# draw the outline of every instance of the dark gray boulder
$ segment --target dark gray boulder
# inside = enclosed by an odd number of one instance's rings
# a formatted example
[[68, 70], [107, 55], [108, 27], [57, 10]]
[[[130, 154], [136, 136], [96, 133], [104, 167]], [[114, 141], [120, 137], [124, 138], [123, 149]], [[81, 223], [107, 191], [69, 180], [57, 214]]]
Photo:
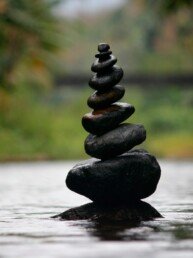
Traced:
[[96, 110], [91, 113], [88, 113], [83, 116], [82, 120], [82, 124], [85, 130], [92, 134], [97, 135], [101, 135], [113, 129], [118, 126], [121, 122], [125, 121], [128, 118], [134, 113], [135, 109], [132, 105], [125, 103], [120, 103], [116, 102], [118, 103], [113, 104], [108, 107], [104, 109]]
[[122, 124], [115, 129], [112, 130], [100, 136], [94, 135], [92, 134], [88, 135], [85, 141], [85, 150], [87, 154], [91, 156], [99, 159], [103, 159], [103, 160], [112, 158], [118, 155], [120, 155], [127, 151], [128, 151], [137, 145], [143, 142], [146, 138], [146, 132], [143, 126], [141, 125], [132, 124], [128, 124], [124, 123], [126, 124]]
[[71, 169], [66, 178], [66, 185], [71, 190], [87, 197], [93, 201], [102, 204], [114, 205], [122, 203], [125, 204], [131, 203], [149, 196], [155, 192], [161, 173], [160, 167], [155, 158], [143, 150], [134, 150], [126, 153], [113, 159], [102, 161], [91, 159], [77, 165]]
[[119, 100], [124, 96], [125, 92], [125, 91], [124, 87], [120, 85], [117, 85], [115, 86], [107, 92], [102, 93], [95, 91], [88, 99], [87, 103], [89, 107], [96, 110], [97, 109], [105, 108], [109, 106], [115, 102]]
[[83, 220], [104, 221], [111, 222], [109, 221], [114, 221], [118, 222], [119, 221], [136, 222], [151, 220], [157, 218], [161, 218], [162, 216], [156, 209], [146, 202], [140, 201], [139, 202], [127, 205], [110, 207], [108, 206], [100, 206], [95, 203], [90, 203], [74, 208], [68, 210], [64, 212], [53, 217], [58, 219], [65, 220]]

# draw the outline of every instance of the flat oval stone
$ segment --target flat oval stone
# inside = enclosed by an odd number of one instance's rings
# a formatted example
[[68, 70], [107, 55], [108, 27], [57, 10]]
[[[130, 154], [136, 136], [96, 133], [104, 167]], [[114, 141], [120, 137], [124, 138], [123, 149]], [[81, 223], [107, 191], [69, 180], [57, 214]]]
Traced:
[[106, 71], [103, 73], [98, 73], [93, 76], [90, 80], [89, 83], [90, 87], [96, 90], [103, 92], [107, 91], [117, 84], [119, 83], [123, 76], [123, 72], [122, 68], [121, 68], [117, 66], [113, 66], [112, 68], [107, 71]]
[[110, 55], [108, 59], [101, 62], [100, 63], [99, 59], [96, 59], [94, 63], [92, 64], [91, 69], [92, 71], [98, 73], [96, 72], [104, 71], [106, 69], [110, 68], [117, 62], [117, 58], [115, 56], [111, 55]]
[[[51, 218], [56, 218], [62, 220], [90, 220], [100, 222], [104, 224], [100, 225], [100, 229], [105, 230], [108, 222], [108, 224], [112, 230], [115, 226], [117, 230], [117, 224], [114, 224], [114, 222], [126, 221], [132, 223], [150, 220], [157, 218], [164, 218], [154, 207], [147, 203], [142, 201], [137, 202], [126, 205], [119, 205], [115, 207], [108, 206], [104, 205], [101, 206], [94, 202], [83, 205], [78, 207], [72, 208], [60, 214], [54, 216]], [[115, 235], [117, 232], [115, 229]]]
[[161, 170], [156, 158], [143, 150], [133, 150], [115, 158], [104, 161], [100, 161], [95, 159], [90, 159], [83, 163], [77, 165], [71, 169], [67, 176], [66, 183], [69, 189], [86, 197], [97, 203], [104, 204], [110, 204], [133, 203], [139, 200], [147, 197], [154, 193], [160, 178]]
[[97, 136], [92, 134], [88, 135], [88, 136], [85, 141], [85, 150], [87, 154], [91, 156], [96, 158], [105, 160], [106, 159], [110, 159], [114, 157], [122, 154], [127, 151], [128, 151], [137, 145], [142, 143], [146, 138], [146, 131], [143, 125], [131, 124], [121, 124], [120, 126], [115, 129], [110, 131], [103, 135], [99, 136]]
[[97, 91], [94, 92], [89, 98], [87, 102], [88, 106], [93, 109], [99, 109], [107, 107], [113, 103], [119, 100], [124, 96], [125, 90], [123, 86], [119, 85], [115, 85], [114, 87], [107, 92], [101, 93]]
[[101, 59], [109, 57], [112, 53], [112, 51], [108, 51], [106, 52], [102, 52], [95, 55], [95, 57], [100, 59], [101, 57]]
[[96, 110], [91, 113], [85, 114], [82, 119], [82, 124], [85, 130], [92, 134], [99, 135], [101, 135], [113, 129], [118, 126], [121, 122], [125, 121], [128, 118], [134, 113], [135, 109], [132, 105], [125, 103], [118, 103], [118, 102], [104, 109], [98, 110]]

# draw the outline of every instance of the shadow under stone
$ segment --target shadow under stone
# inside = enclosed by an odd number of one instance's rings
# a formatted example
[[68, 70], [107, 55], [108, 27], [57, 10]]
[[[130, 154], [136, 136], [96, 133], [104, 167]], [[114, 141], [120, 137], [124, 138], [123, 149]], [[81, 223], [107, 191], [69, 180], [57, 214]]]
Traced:
[[73, 226], [77, 226], [82, 228], [87, 231], [88, 234], [93, 237], [96, 237], [102, 241], [145, 241], [149, 239], [149, 237], [153, 237], [153, 236], [156, 232], [160, 232], [160, 230], [159, 226], [153, 225], [146, 225], [145, 228], [142, 222], [138, 221], [127, 221], [122, 221], [91, 221], [84, 223], [83, 221], [79, 221], [74, 223]]

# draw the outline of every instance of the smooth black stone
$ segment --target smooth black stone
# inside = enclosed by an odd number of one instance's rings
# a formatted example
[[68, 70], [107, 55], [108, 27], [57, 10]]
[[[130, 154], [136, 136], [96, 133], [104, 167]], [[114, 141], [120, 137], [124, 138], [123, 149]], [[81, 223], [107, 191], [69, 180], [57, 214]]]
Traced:
[[95, 57], [101, 59], [109, 57], [112, 53], [112, 51], [108, 51], [106, 52], [102, 52], [95, 55]]
[[110, 55], [108, 59], [101, 62], [99, 62], [99, 59], [95, 60], [96, 61], [92, 64], [91, 69], [92, 71], [97, 73], [98, 72], [105, 71], [103, 70], [111, 68], [117, 61], [117, 58], [115, 56], [111, 55]]
[[124, 87], [120, 85], [117, 85], [115, 86], [107, 92], [103, 93], [96, 91], [90, 96], [87, 102], [88, 106], [93, 109], [99, 109], [107, 107], [115, 102], [119, 100], [123, 97], [125, 93], [125, 89]]
[[87, 154], [91, 156], [96, 158], [105, 160], [106, 159], [110, 159], [118, 155], [120, 155], [127, 151], [128, 151], [137, 145], [142, 143], [146, 138], [146, 131], [143, 125], [129, 124], [124, 123], [126, 124], [121, 124], [120, 126], [113, 130], [106, 133], [106, 134], [100, 136], [92, 135], [94, 134], [89, 134], [85, 141], [85, 150]]
[[125, 103], [118, 103], [118, 102], [106, 108], [101, 110], [96, 110], [91, 113], [85, 114], [82, 119], [82, 124], [85, 130], [92, 134], [97, 135], [101, 135], [113, 129], [118, 126], [121, 122], [125, 121], [128, 118], [134, 113], [135, 109], [132, 105]]
[[107, 91], [117, 84], [119, 83], [123, 76], [123, 72], [122, 68], [121, 68], [117, 66], [113, 66], [112, 68], [107, 71], [103, 73], [98, 73], [93, 76], [90, 80], [89, 83], [90, 87], [96, 90], [103, 92]]
[[77, 207], [68, 210], [60, 214], [54, 216], [53, 218], [55, 218], [63, 220], [86, 220], [110, 222], [111, 221], [117, 221], [138, 222], [150, 220], [157, 218], [162, 218], [162, 215], [153, 207], [149, 204], [145, 202], [141, 201], [138, 202], [133, 204], [115, 207], [110, 207], [97, 205], [96, 203], [90, 203]]
[[112, 159], [101, 161], [95, 159], [91, 159], [77, 165], [69, 171], [66, 180], [67, 187], [71, 190], [85, 196], [95, 202], [107, 205], [135, 203], [136, 201], [147, 197], [155, 192], [161, 173], [160, 167], [157, 161], [154, 157], [143, 150], [133, 150]]
[[110, 48], [109, 44], [105, 43], [100, 43], [98, 46], [98, 51], [101, 52], [107, 52]]

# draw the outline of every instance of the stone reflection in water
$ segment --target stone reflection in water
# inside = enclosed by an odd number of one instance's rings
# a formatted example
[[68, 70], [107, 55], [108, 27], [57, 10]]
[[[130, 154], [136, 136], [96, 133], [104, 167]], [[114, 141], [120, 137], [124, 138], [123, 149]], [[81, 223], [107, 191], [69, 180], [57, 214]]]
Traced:
[[181, 225], [176, 224], [174, 229], [173, 231], [173, 235], [175, 239], [180, 240], [193, 239], [193, 225], [191, 222], [190, 224], [186, 225], [188, 224], [183, 225], [179, 224]]
[[[81, 205], [86, 200], [80, 196], [74, 194], [64, 187], [61, 179], [64, 175], [75, 163], [66, 163], [57, 162], [0, 164], [1, 177], [0, 184], [1, 194], [0, 225], [0, 257], [9, 258], [17, 257], [21, 258], [25, 257], [30, 258], [38, 257], [45, 258], [62, 257], [75, 258], [129, 258], [159, 258], [193, 258], [193, 190], [192, 186], [193, 182], [193, 162], [175, 161], [166, 161], [162, 160], [161, 163], [164, 172], [157, 196], [152, 196], [151, 203], [164, 215], [164, 219], [160, 218], [153, 220], [139, 222], [121, 221], [102, 221], [98, 220], [60, 221], [56, 219], [48, 219], [48, 217], [73, 207]], [[33, 176], [36, 170], [37, 177]]]
[[114, 241], [135, 240], [139, 239], [136, 235], [135, 233], [128, 235], [125, 234], [127, 230], [138, 227], [140, 226], [140, 222], [134, 221], [133, 222], [121, 221], [114, 223], [111, 221], [95, 221], [88, 225], [90, 226], [85, 227], [85, 225], [82, 225], [82, 227], [86, 228], [87, 232], [92, 236], [99, 238], [102, 241]]
[[[97, 237], [99, 240], [104, 241], [146, 241], [150, 239], [154, 239], [155, 234], [156, 234], [161, 231], [160, 226], [159, 226], [150, 222], [146, 222], [149, 224], [145, 224], [140, 221], [136, 220], [120, 220], [116, 221], [116, 223], [111, 219], [112, 220], [103, 219], [99, 219], [101, 220], [83, 221], [77, 221], [77, 222], [73, 224], [73, 226], [81, 228], [87, 231], [88, 234], [92, 237]], [[157, 212], [152, 206], [152, 211]]]
[[115, 223], [111, 222], [103, 221], [99, 221], [97, 222], [93, 222], [87, 229], [91, 236], [98, 237], [100, 240], [105, 241], [135, 241], [146, 240], [148, 239], [148, 235], [153, 233], [153, 232], [157, 230], [152, 227], [142, 227], [140, 222], [135, 221], [131, 222], [125, 221], [120, 221]]

